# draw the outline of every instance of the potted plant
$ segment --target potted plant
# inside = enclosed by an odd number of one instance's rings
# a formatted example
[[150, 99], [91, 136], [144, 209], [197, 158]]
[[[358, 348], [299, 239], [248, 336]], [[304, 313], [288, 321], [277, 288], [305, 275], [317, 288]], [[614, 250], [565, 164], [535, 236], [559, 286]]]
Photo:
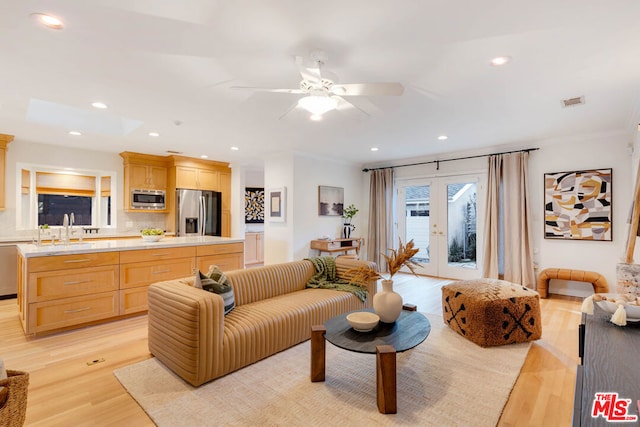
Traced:
[[399, 245], [398, 249], [388, 249], [389, 254], [382, 254], [386, 261], [388, 272], [388, 278], [376, 271], [364, 268], [360, 268], [348, 271], [347, 274], [352, 273], [351, 278], [351, 282], [361, 284], [367, 281], [372, 280], [382, 279], [382, 291], [375, 294], [373, 300], [373, 305], [375, 313], [380, 317], [380, 321], [384, 323], [394, 323], [401, 314], [403, 304], [402, 297], [393, 290], [393, 277], [402, 267], [406, 267], [416, 276], [415, 268], [420, 266], [417, 262], [412, 259], [420, 250], [414, 246], [413, 238], [405, 246], [399, 238]]
[[351, 233], [356, 227], [351, 222], [352, 218], [357, 214], [359, 210], [353, 205], [355, 204], [350, 204], [348, 207], [344, 208], [342, 216], [343, 220], [343, 238], [349, 239]]

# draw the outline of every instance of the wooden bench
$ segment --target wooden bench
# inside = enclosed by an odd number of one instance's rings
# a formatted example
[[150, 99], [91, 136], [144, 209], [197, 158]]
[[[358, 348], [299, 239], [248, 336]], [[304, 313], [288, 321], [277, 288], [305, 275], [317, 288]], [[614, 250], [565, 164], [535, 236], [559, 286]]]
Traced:
[[580, 270], [555, 268], [549, 268], [541, 271], [538, 277], [538, 281], [537, 290], [541, 298], [547, 298], [548, 294], [548, 290], [549, 280], [554, 279], [567, 280], [591, 283], [595, 293], [605, 293], [610, 292], [606, 278], [600, 274], [596, 272]]

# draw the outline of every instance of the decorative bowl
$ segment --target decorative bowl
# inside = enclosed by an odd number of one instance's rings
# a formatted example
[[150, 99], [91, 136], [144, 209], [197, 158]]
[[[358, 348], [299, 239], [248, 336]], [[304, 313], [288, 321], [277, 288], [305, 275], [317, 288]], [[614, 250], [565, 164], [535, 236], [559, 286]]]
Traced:
[[[627, 321], [634, 322], [640, 321], [640, 306], [629, 304], [625, 305], [625, 310], [627, 314]], [[595, 302], [598, 306], [607, 312], [613, 314], [617, 310], [618, 306], [615, 302], [604, 300]], [[600, 294], [608, 297], [616, 298], [619, 294]]]
[[156, 242], [160, 240], [165, 236], [163, 235], [141, 235], [142, 239], [146, 242]]
[[353, 329], [359, 332], [368, 332], [374, 329], [378, 324], [380, 319], [378, 315], [374, 313], [368, 312], [354, 312], [347, 315], [346, 318], [349, 323]]

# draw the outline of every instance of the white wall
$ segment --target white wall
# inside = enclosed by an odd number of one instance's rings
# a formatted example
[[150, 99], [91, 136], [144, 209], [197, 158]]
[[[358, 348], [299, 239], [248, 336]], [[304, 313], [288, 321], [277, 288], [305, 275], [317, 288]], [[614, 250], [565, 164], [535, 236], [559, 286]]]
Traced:
[[[530, 192], [532, 200], [532, 228], [534, 251], [534, 258], [538, 265], [537, 273], [546, 268], [559, 268], [578, 269], [597, 272], [605, 276], [609, 284], [610, 290], [615, 291], [616, 277], [616, 264], [620, 262], [624, 252], [628, 230], [627, 218], [633, 198], [634, 180], [630, 159], [629, 142], [624, 135], [611, 135], [562, 142], [544, 146], [540, 150], [530, 153]], [[612, 234], [613, 240], [609, 242], [593, 241], [573, 241], [550, 239], [544, 239], [544, 199], [543, 174], [548, 173], [601, 168], [612, 168]], [[578, 296], [588, 296], [594, 292], [590, 284], [553, 280], [550, 283], [550, 292]]]
[[[331, 159], [313, 157], [298, 153], [281, 153], [265, 160], [265, 187], [267, 199], [269, 189], [286, 186], [287, 190], [286, 223], [270, 222], [267, 215], [265, 219], [265, 264], [270, 264], [295, 260], [317, 255], [317, 251], [310, 251], [310, 241], [327, 235], [334, 239], [340, 237], [342, 220], [340, 216], [318, 216], [318, 186], [322, 185], [340, 187], [344, 188], [344, 204], [354, 203], [358, 208], [362, 208], [362, 184], [360, 167]], [[362, 232], [363, 228], [361, 220], [366, 217], [359, 212], [353, 222], [356, 226], [354, 237], [363, 236]]]

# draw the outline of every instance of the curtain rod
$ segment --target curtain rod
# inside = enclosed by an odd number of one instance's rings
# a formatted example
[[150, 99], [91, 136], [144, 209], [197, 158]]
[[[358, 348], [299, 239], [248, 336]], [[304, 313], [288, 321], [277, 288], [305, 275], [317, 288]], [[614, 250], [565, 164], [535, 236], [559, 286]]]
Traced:
[[497, 155], [508, 154], [522, 152], [529, 152], [539, 150], [539, 148], [527, 148], [529, 149], [516, 150], [490, 154], [478, 155], [463, 157], [449, 159], [428, 161], [415, 163], [392, 166], [373, 168], [366, 168], [362, 169], [363, 172], [367, 172], [375, 170], [390, 169], [404, 167], [420, 165], [431, 164], [435, 163], [438, 171], [440, 162], [445, 162], [477, 158], [486, 157]]

